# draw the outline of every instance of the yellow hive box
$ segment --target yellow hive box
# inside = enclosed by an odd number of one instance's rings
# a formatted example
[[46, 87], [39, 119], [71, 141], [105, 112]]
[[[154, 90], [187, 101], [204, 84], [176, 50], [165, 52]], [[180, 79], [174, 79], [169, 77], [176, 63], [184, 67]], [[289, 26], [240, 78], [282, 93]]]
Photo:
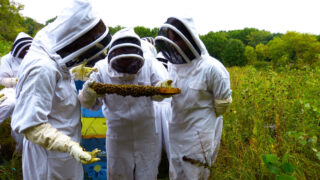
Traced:
[[106, 119], [104, 118], [87, 117], [83, 117], [81, 118], [82, 124], [82, 130], [81, 132], [82, 138], [86, 139], [89, 138], [105, 138], [107, 129], [106, 123]]

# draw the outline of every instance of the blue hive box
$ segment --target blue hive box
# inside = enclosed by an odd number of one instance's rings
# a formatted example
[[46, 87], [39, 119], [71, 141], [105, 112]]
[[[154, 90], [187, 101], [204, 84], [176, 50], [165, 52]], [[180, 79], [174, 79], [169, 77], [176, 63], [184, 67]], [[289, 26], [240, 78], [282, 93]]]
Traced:
[[107, 178], [107, 163], [105, 147], [105, 138], [89, 138], [87, 139], [82, 139], [82, 143], [81, 144], [87, 151], [91, 151], [96, 148], [100, 149], [101, 151], [98, 156], [101, 160], [98, 162], [91, 164], [87, 165], [83, 165], [84, 169], [84, 179], [87, 180], [106, 180]]
[[[106, 121], [102, 113], [101, 107], [98, 111], [93, 111], [83, 108], [81, 108], [82, 133], [82, 137], [81, 146], [87, 150], [87, 151], [91, 151], [97, 148], [101, 150], [98, 156], [101, 160], [98, 162], [87, 165], [83, 165], [84, 171], [84, 180], [107, 180], [107, 169], [106, 146], [105, 144], [106, 140], [105, 138], [106, 134]], [[77, 89], [77, 93], [81, 89], [84, 83], [81, 81], [74, 81]]]

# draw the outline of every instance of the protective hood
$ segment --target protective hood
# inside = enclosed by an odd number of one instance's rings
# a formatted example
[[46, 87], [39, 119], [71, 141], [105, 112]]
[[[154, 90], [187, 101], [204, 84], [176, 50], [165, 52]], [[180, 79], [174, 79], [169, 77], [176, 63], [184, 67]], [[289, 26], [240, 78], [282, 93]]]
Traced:
[[70, 69], [70, 68], [93, 59], [101, 54], [105, 50], [111, 39], [108, 28], [103, 22], [92, 10], [91, 4], [89, 0], [73, 0], [60, 14], [55, 21], [51, 23], [40, 31], [37, 34], [34, 40], [35, 44], [46, 51], [52, 59], [53, 59], [61, 66], [59, 67]]
[[169, 60], [173, 64], [184, 64], [189, 63], [195, 59], [199, 59], [202, 54], [208, 53], [204, 45], [200, 39], [195, 27], [194, 22], [192, 18], [180, 18], [170, 17], [160, 28], [158, 35], [155, 39], [156, 46], [163, 54], [165, 58]]
[[150, 58], [156, 58], [157, 54], [157, 52], [154, 45], [153, 45], [147, 40], [142, 38], [141, 45], [141, 47], [143, 51], [143, 55], [145, 59]]
[[23, 32], [20, 32], [16, 38], [14, 42], [12, 47], [11, 52], [12, 57], [16, 58], [23, 59], [27, 51], [30, 47], [33, 40], [33, 38], [27, 34]]
[[117, 74], [121, 76], [121, 74], [129, 74], [134, 75], [138, 73], [141, 69], [144, 63], [143, 51], [141, 47], [141, 42], [139, 36], [134, 32], [133, 28], [126, 28], [119, 31], [115, 34], [114, 35], [109, 48], [107, 57], [109, 66], [109, 69], [116, 72], [112, 74]]

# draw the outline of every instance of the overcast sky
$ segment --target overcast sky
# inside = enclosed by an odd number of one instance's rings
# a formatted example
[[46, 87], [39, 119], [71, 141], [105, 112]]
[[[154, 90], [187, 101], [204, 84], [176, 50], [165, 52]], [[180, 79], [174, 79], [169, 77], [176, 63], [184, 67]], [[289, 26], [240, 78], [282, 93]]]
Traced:
[[[167, 17], [173, 16], [186, 17], [192, 17], [195, 21], [199, 34], [205, 34], [211, 31], [229, 30], [242, 29], [246, 27], [253, 27], [262, 30], [266, 30], [275, 33], [279, 32], [284, 33], [288, 31], [295, 31], [303, 33], [320, 34], [320, 0], [192, 0], [105, 0], [92, 0], [94, 6], [99, 14], [108, 26], [114, 27], [118, 25], [126, 27], [144, 26], [150, 28], [158, 27], [166, 21]], [[22, 12], [24, 16], [30, 17], [43, 24], [49, 19], [55, 17], [61, 10], [64, 6], [66, 0], [13, 0], [20, 3], [25, 6]]]

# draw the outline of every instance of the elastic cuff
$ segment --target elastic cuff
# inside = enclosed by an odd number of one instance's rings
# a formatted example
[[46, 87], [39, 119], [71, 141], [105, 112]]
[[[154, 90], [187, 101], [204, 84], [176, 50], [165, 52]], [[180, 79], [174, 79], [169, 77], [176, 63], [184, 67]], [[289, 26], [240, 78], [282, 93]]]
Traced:
[[226, 104], [231, 104], [232, 102], [232, 96], [231, 96], [226, 99], [215, 99], [215, 105]]

